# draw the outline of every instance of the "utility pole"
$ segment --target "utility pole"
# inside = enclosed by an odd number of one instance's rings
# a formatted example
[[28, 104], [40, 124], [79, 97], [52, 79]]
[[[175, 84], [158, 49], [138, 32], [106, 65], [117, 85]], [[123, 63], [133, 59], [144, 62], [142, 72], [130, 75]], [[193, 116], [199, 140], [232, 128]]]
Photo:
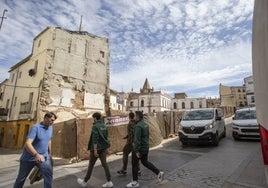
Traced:
[[81, 16], [80, 22], [79, 31], [82, 31], [82, 20], [83, 16]]
[[7, 19], [8, 18], [4, 16], [6, 11], [7, 13], [8, 11], [6, 8], [3, 12], [3, 16], [1, 17], [0, 18], [1, 18], [0, 29], [0, 31], [2, 26], [3, 20], [3, 19]]

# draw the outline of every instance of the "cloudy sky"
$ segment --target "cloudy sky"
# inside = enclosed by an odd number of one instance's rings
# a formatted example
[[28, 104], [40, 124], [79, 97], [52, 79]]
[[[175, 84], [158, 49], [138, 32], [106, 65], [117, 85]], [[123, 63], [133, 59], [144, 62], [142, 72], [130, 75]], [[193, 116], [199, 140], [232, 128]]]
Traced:
[[0, 17], [6, 8], [5, 14], [0, 32], [0, 82], [9, 77], [8, 70], [14, 65], [31, 54], [33, 38], [48, 26], [61, 27], [70, 30], [78, 30], [81, 16], [83, 16], [82, 29], [92, 34], [109, 38], [110, 46], [110, 62], [111, 80], [110, 87], [118, 91], [128, 92], [132, 90], [138, 93], [147, 77], [153, 90], [162, 90], [173, 97], [175, 92], [185, 92], [190, 97], [219, 97], [219, 84], [234, 86], [242, 85], [245, 77], [252, 75], [251, 45], [252, 21], [254, 1], [249, 0], [117, 0], [14, 0], [0, 0]]

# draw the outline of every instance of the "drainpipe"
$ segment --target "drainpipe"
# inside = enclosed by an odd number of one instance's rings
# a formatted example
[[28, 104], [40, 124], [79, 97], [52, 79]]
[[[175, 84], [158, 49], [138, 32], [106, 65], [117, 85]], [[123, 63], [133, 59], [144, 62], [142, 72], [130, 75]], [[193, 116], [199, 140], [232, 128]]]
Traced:
[[78, 135], [79, 137], [78, 130], [78, 126], [79, 128], [78, 124], [77, 117], [75, 122], [76, 130], [76, 161], [77, 163], [79, 159], [78, 146], [79, 148], [78, 141]]

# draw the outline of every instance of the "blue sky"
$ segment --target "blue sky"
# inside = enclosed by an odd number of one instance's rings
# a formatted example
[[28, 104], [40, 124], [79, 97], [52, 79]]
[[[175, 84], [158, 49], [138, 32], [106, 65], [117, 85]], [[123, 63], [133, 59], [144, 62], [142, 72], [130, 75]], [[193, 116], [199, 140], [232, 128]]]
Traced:
[[109, 38], [110, 48], [110, 75], [111, 81], [110, 86], [113, 90], [128, 92], [132, 89], [138, 93], [147, 77], [150, 84], [155, 90], [163, 90], [172, 97], [175, 92], [185, 92], [190, 97], [219, 97], [219, 84], [234, 86], [242, 85], [245, 77], [252, 75], [251, 41], [254, 0], [141, 0], [41, 0], [0, 0], [0, 14], [2, 18], [3, 10], [7, 9], [0, 33], [0, 82], [9, 77], [8, 70], [14, 65], [31, 54], [33, 38], [48, 26], [60, 27], [71, 30], [78, 30], [81, 16], [83, 16], [82, 29], [92, 34]]

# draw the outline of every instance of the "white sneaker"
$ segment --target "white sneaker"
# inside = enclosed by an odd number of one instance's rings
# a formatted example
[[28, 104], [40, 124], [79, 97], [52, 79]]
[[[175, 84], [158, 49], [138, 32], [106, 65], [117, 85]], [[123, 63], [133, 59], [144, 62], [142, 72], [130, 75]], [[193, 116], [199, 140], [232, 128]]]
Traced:
[[81, 187], [86, 187], [87, 185], [87, 181], [86, 183], [83, 179], [79, 178], [78, 177], [77, 182]]
[[107, 182], [101, 186], [104, 188], [112, 188], [113, 187], [113, 183], [110, 181]]
[[158, 175], [158, 182], [162, 182], [164, 178], [164, 172], [162, 171], [160, 171]]
[[128, 188], [139, 187], [139, 183], [136, 181], [131, 181], [130, 183], [125, 186]]

